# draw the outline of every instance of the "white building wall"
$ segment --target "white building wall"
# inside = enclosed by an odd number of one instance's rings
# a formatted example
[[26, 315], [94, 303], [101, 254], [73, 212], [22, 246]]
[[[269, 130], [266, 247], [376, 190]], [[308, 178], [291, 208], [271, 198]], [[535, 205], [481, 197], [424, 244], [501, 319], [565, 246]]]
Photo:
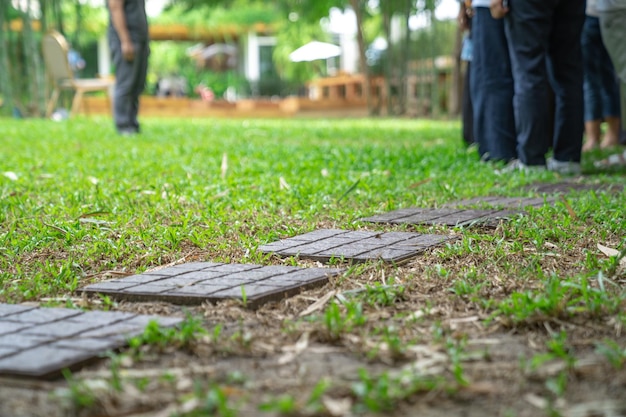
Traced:
[[357, 37], [357, 27], [356, 16], [353, 10], [349, 8], [344, 11], [334, 8], [330, 10], [328, 29], [330, 33], [338, 36], [339, 41], [342, 52], [340, 59], [340, 69], [345, 72], [350, 73], [358, 73], [359, 53]]

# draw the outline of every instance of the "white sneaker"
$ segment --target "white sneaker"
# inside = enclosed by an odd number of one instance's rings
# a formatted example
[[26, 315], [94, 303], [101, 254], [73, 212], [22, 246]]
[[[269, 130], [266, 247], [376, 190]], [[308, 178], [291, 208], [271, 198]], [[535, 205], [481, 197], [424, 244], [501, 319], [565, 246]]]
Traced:
[[568, 161], [559, 161], [553, 158], [548, 158], [547, 163], [547, 169], [550, 171], [555, 172], [562, 175], [572, 176], [581, 175], [582, 171], [580, 163]]
[[534, 173], [546, 172], [546, 167], [542, 165], [534, 165], [530, 166], [525, 164], [518, 159], [512, 159], [506, 166], [499, 170], [495, 171], [496, 175], [506, 174], [515, 172]]

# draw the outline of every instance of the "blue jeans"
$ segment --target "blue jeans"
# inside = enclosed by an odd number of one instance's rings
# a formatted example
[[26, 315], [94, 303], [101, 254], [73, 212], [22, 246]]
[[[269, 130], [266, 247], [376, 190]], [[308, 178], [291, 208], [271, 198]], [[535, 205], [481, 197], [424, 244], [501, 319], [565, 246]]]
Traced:
[[[554, 159], [558, 161], [580, 162], [584, 122], [583, 117], [583, 70], [580, 38], [585, 17], [585, 0], [510, 0], [510, 11], [505, 19], [505, 25], [515, 84], [514, 109], [516, 122], [518, 154], [520, 161], [527, 165], [544, 165], [546, 154], [552, 146]], [[548, 90], [551, 86], [555, 95], [555, 106], [554, 129], [551, 129], [548, 100]]]
[[600, 120], [609, 117], [620, 117], [620, 103], [619, 86], [614, 68], [610, 57], [604, 45], [601, 34], [600, 22], [597, 17], [587, 16], [584, 24], [581, 41], [584, 71], [584, 121]]
[[471, 98], [474, 111], [474, 137], [477, 143], [481, 157], [492, 160], [510, 160], [516, 158], [515, 120], [513, 110], [513, 81], [507, 43], [504, 30], [504, 21], [492, 19], [489, 9], [485, 7], [476, 7], [472, 22], [472, 29], [471, 34], [473, 46], [473, 53], [471, 65], [470, 90]]

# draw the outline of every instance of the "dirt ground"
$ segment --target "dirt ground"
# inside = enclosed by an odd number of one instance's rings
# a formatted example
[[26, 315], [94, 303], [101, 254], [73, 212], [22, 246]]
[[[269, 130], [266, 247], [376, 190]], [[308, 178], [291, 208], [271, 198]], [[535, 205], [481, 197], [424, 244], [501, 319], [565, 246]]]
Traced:
[[[516, 280], [516, 269], [503, 271], [489, 242], [479, 242], [483, 247], [470, 256], [443, 255], [443, 249], [437, 247], [399, 267], [380, 264], [361, 265], [343, 277], [335, 278], [323, 286], [252, 311], [235, 301], [186, 308], [163, 303], [116, 303], [114, 310], [178, 316], [189, 314], [202, 318], [207, 333], [187, 346], [145, 347], [134, 353], [124, 350], [114, 359], [103, 359], [74, 373], [73, 391], [63, 379], [51, 381], [0, 380], [0, 416], [12, 417], [41, 416], [247, 416], [337, 416], [370, 415], [439, 417], [484, 416], [530, 417], [539, 416], [602, 417], [626, 416], [626, 368], [613, 365], [597, 348], [597, 342], [609, 338], [626, 347], [623, 323], [612, 316], [537, 317], [517, 324], [501, 318], [489, 320], [491, 311], [475, 299], [500, 300], [515, 292], [535, 288], [537, 283]], [[596, 249], [594, 235], [547, 248], [539, 267], [565, 274], [579, 269], [583, 251]], [[466, 276], [473, 265], [489, 277], [474, 296], [452, 292], [458, 277]], [[377, 283], [403, 289], [384, 302], [372, 302], [372, 298], [358, 298]], [[334, 301], [339, 305], [343, 328], [336, 333], [323, 314]], [[527, 268], [526, 254], [537, 250], [534, 245], [524, 243], [523, 251], [511, 250], [509, 262]], [[365, 324], [350, 316], [345, 303], [361, 299]], [[560, 356], [548, 347], [562, 333], [566, 352]], [[185, 262], [207, 260], [208, 254], [192, 253]], [[622, 284], [626, 279], [623, 269], [610, 278]], [[94, 308], [102, 308], [99, 300], [78, 300]], [[300, 266], [322, 266], [313, 262], [301, 261]], [[282, 264], [283, 260], [272, 258], [271, 263]], [[327, 387], [315, 394], [321, 383]]]

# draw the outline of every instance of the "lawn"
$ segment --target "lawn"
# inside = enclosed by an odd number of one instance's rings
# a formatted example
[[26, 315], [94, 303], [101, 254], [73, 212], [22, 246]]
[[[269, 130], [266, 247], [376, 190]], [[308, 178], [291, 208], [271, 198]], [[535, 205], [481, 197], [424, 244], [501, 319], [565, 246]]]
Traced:
[[[525, 186], [566, 180], [553, 173], [495, 175], [493, 165], [479, 162], [474, 149], [462, 146], [458, 121], [375, 120], [212, 120], [146, 119], [141, 136], [117, 137], [107, 118], [79, 118], [59, 123], [43, 120], [1, 120], [0, 130], [0, 302], [179, 315], [188, 319], [175, 333], [152, 327], [127, 350], [109, 353], [109, 358], [35, 392], [50, 409], [47, 415], [220, 416], [341, 416], [378, 414], [390, 416], [557, 416], [626, 415], [623, 393], [626, 388], [625, 260], [600, 252], [598, 244], [621, 251], [626, 250], [625, 171], [596, 171], [591, 163], [607, 153], [600, 150], [585, 156], [582, 182], [597, 185], [597, 190], [574, 192], [492, 229], [476, 227], [417, 227], [365, 224], [359, 218], [407, 207], [437, 208], [447, 203], [479, 196], [537, 196]], [[452, 235], [456, 239], [401, 265], [370, 263], [346, 266], [346, 272], [323, 287], [252, 311], [236, 301], [182, 308], [171, 304], [118, 302], [107, 297], [82, 298], [74, 290], [84, 285], [169, 264], [197, 261], [323, 266], [310, 261], [267, 256], [255, 250], [263, 244], [318, 229], [331, 227], [354, 230], [403, 230]], [[10, 395], [33, 396], [32, 388], [19, 388]], [[317, 301], [319, 308], [306, 315], [300, 314]], [[36, 416], [39, 402], [26, 407]], [[616, 185], [612, 192], [600, 189], [607, 183]]]

